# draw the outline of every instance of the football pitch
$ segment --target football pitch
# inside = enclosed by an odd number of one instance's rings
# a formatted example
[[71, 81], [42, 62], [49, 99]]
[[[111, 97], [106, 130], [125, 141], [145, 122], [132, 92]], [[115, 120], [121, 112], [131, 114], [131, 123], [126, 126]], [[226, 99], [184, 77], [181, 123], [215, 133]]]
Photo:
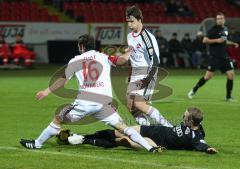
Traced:
[[[203, 126], [205, 129], [207, 143], [217, 149], [219, 153], [215, 155], [209, 155], [204, 153], [191, 151], [173, 151], [168, 150], [162, 153], [151, 154], [144, 150], [132, 150], [128, 148], [122, 147], [111, 149], [107, 149], [85, 145], [72, 146], [68, 145], [57, 145], [55, 138], [50, 139], [41, 150], [28, 150], [22, 147], [19, 143], [20, 138], [36, 138], [52, 119], [55, 111], [58, 106], [65, 103], [70, 103], [74, 100], [57, 97], [52, 94], [41, 101], [34, 100], [36, 92], [47, 87], [52, 74], [61, 66], [40, 66], [36, 69], [30, 70], [0, 70], [0, 165], [0, 169], [77, 169], [100, 168], [104, 169], [109, 168], [132, 168], [136, 169], [143, 168], [148, 169], [152, 168], [173, 169], [240, 169], [240, 86], [239, 71], [236, 71], [236, 77], [233, 96], [238, 102], [224, 102], [225, 95], [226, 77], [219, 73], [202, 88], [191, 101], [187, 99], [187, 93], [195, 84], [203, 74], [205, 70], [168, 70], [169, 74], [161, 83], [173, 89], [172, 95], [163, 99], [154, 101], [153, 104], [165, 117], [174, 123], [180, 122], [184, 111], [189, 106], [196, 106], [200, 108], [204, 111], [204, 117]], [[82, 134], [91, 133], [97, 130], [109, 128], [103, 124], [97, 122], [86, 125], [72, 125], [64, 126], [64, 128], [69, 128], [73, 131]], [[129, 124], [134, 125], [134, 121], [125, 107], [119, 102], [118, 110], [125, 121]], [[113, 82], [121, 79], [125, 79], [124, 75], [119, 74], [111, 78]], [[68, 86], [75, 88], [76, 84], [73, 79]]]

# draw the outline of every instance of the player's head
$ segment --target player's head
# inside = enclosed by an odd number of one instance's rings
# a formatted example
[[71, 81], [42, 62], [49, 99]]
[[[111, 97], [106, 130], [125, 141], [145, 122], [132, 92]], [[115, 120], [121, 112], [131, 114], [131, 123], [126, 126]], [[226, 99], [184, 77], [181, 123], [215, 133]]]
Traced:
[[85, 52], [90, 50], [94, 50], [95, 48], [95, 42], [93, 37], [89, 35], [85, 34], [80, 36], [79, 35], [78, 42], [78, 46], [80, 54], [84, 53]]
[[223, 26], [225, 23], [225, 17], [223, 13], [222, 12], [218, 12], [215, 19], [216, 19], [216, 24], [220, 26]]
[[128, 22], [128, 26], [133, 32], [137, 32], [140, 28], [142, 28], [143, 15], [142, 14], [141, 10], [136, 6], [131, 6], [127, 8], [126, 11], [126, 21]]
[[21, 34], [17, 34], [15, 38], [15, 41], [18, 42], [22, 42], [23, 40], [22, 41], [23, 37]]
[[156, 30], [155, 35], [157, 37], [161, 37], [162, 35], [161, 31], [160, 30]]
[[192, 126], [199, 126], [201, 122], [203, 119], [203, 112], [198, 108], [194, 107], [190, 107], [184, 112], [183, 121], [186, 126], [194, 127]]
[[172, 39], [177, 39], [177, 33], [175, 32], [173, 33], [172, 34]]

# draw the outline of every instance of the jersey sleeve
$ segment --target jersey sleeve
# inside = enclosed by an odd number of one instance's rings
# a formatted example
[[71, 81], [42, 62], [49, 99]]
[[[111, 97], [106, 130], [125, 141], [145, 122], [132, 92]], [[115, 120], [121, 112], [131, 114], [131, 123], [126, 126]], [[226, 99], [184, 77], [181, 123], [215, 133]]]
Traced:
[[71, 59], [68, 64], [65, 70], [65, 78], [69, 80], [72, 78], [75, 73], [75, 65], [73, 65], [77, 63], [73, 61], [75, 60], [73, 59]]
[[211, 147], [207, 145], [206, 141], [202, 138], [196, 138], [192, 140], [194, 141], [192, 142], [193, 146], [196, 151], [207, 152], [207, 149]]
[[108, 60], [111, 66], [112, 65], [116, 66], [116, 65], [118, 58], [118, 56], [110, 55], [109, 57], [108, 55]]
[[130, 35], [131, 37], [130, 32], [127, 36], [127, 41], [129, 47], [130, 45]]

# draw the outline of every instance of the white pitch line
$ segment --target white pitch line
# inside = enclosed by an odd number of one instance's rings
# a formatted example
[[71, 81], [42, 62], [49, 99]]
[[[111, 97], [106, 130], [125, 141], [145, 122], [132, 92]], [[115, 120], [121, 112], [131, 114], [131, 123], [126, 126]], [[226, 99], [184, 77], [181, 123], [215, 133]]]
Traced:
[[[80, 154], [73, 154], [65, 152], [55, 152], [51, 151], [37, 150], [32, 150], [22, 149], [15, 147], [0, 147], [0, 150], [13, 150], [24, 151], [34, 153], [46, 154], [55, 155], [59, 155], [71, 157], [85, 158], [97, 160], [103, 160], [119, 162], [126, 163], [135, 164], [146, 165], [154, 167], [174, 168], [179, 169], [208, 169], [206, 168], [200, 168], [184, 166], [178, 166], [170, 165], [172, 166], [162, 164], [158, 164], [146, 162], [139, 161], [133, 160], [128, 160], [116, 158], [100, 157], [88, 155]], [[159, 156], [160, 158], [162, 157], [160, 156]]]
[[153, 103], [170, 102], [185, 103], [193, 103], [208, 104], [220, 105], [233, 106], [240, 106], [239, 102], [238, 101], [236, 102], [228, 102], [230, 103], [226, 102], [222, 102], [218, 101], [220, 102], [207, 101], [191, 100], [188, 99], [184, 100], [156, 100], [152, 101]]

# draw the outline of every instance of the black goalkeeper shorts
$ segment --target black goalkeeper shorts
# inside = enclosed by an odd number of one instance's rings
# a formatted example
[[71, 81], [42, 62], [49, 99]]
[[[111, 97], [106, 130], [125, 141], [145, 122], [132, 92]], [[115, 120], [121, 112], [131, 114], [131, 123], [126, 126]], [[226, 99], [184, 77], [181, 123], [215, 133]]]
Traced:
[[159, 146], [165, 146], [164, 140], [161, 134], [163, 134], [164, 130], [164, 127], [162, 126], [147, 126], [143, 125], [141, 126], [140, 127], [140, 133], [143, 137], [147, 137], [151, 139]]
[[211, 57], [209, 61], [209, 63], [207, 69], [208, 71], [213, 72], [218, 69], [219, 71], [220, 69], [221, 73], [224, 73], [230, 70], [233, 70], [234, 68], [233, 64], [230, 58], [223, 58]]

